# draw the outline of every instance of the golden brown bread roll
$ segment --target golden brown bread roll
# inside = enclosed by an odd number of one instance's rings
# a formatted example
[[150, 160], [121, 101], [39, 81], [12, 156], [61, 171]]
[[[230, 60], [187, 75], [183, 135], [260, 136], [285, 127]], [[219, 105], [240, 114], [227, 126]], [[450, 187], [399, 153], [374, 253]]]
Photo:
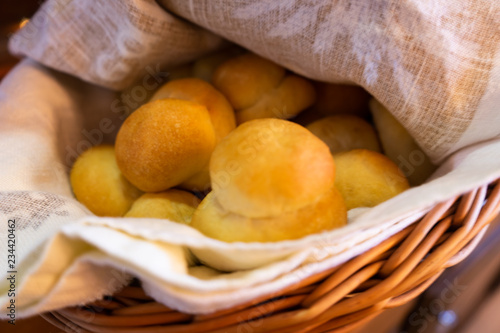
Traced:
[[306, 129], [301, 126], [288, 121], [269, 118], [249, 121], [241, 125], [220, 142], [214, 151], [210, 163], [210, 172], [213, 190], [202, 202], [193, 216], [192, 226], [212, 237], [228, 241], [273, 241], [298, 238], [308, 234], [344, 225], [347, 219], [345, 205], [342, 198], [334, 188], [335, 164], [327, 146]]
[[275, 88], [285, 75], [285, 69], [270, 61], [257, 56], [253, 54], [245, 54], [226, 61], [216, 69], [213, 78], [213, 83], [216, 88], [224, 94], [235, 109], [239, 110], [247, 108], [255, 104], [263, 94]]
[[373, 207], [393, 197], [409, 188], [408, 182], [401, 170], [387, 157], [379, 153], [364, 149], [356, 149], [346, 152], [337, 153], [334, 156], [336, 167], [336, 174], [335, 185], [342, 195], [345, 201], [348, 210], [359, 207]]
[[198, 103], [176, 99], [161, 99], [143, 105], [126, 119], [118, 133], [115, 146], [117, 163], [124, 176], [133, 184], [145, 192], [159, 192], [181, 184], [200, 172], [205, 167], [216, 144], [216, 136], [209, 113], [206, 107]]
[[429, 158], [417, 144], [408, 132], [384, 106], [374, 99], [370, 100], [370, 107], [373, 117], [375, 125], [378, 131], [381, 143], [385, 154], [395, 163], [396, 163], [405, 174], [412, 186], [420, 185], [438, 168], [431, 162]]
[[213, 83], [228, 99], [236, 111], [237, 124], [254, 119], [267, 118], [275, 118], [286, 119], [291, 118], [315, 102], [315, 92], [313, 86], [307, 79], [294, 75], [287, 75], [284, 69], [270, 61], [252, 54], [245, 54], [226, 61], [216, 69], [213, 78]]
[[[210, 84], [197, 78], [187, 78], [168, 82], [155, 92], [150, 101], [168, 98], [180, 99], [199, 103], [207, 108], [215, 133], [217, 143], [236, 127], [234, 112], [230, 104], [225, 97]], [[208, 159], [205, 166], [199, 172], [180, 184], [181, 187], [191, 190], [203, 191], [209, 188], [210, 184], [208, 169]]]
[[377, 135], [372, 126], [364, 120], [356, 116], [350, 115], [336, 115], [320, 119], [308, 125], [307, 128], [320, 139], [328, 145], [332, 154], [355, 149], [366, 149], [380, 152], [380, 148]]
[[103, 145], [90, 148], [78, 157], [73, 166], [70, 175], [70, 180], [73, 191], [77, 200], [86, 206], [90, 211], [99, 216], [122, 216], [128, 211], [132, 204], [142, 193], [142, 192], [132, 185], [122, 174], [119, 169], [115, 159], [115, 151], [113, 147], [109, 145]]
[[186, 224], [190, 223], [193, 214], [200, 201], [198, 198], [191, 193], [186, 191], [174, 189], [171, 189], [164, 192], [156, 193], [147, 193], [138, 198], [132, 205], [131, 209], [123, 216], [128, 217], [155, 218], [166, 219], [173, 221]]
[[206, 107], [208, 111], [215, 131], [216, 137], [218, 142], [236, 127], [234, 112], [232, 107], [226, 98], [216, 89], [210, 84], [198, 78], [185, 78], [168, 82], [158, 89], [151, 98], [150, 102], [166, 98], [186, 100], [200, 104]]
[[266, 93], [252, 106], [241, 110], [236, 114], [237, 122], [240, 124], [253, 119], [270, 118], [288, 119], [310, 106], [314, 99], [314, 91], [311, 84], [306, 80], [298, 76], [292, 75], [287, 75], [275, 89], [268, 93]]
[[224, 209], [217, 200], [213, 191], [207, 195], [193, 216], [191, 225], [206, 235], [213, 238], [228, 242], [240, 241], [245, 242], [268, 242], [295, 239], [311, 234], [344, 226], [347, 221], [347, 212], [343, 199], [338, 191], [333, 187], [322, 195], [314, 202], [295, 211], [281, 214], [274, 217], [262, 218], [253, 218], [233, 213]]
[[335, 174], [335, 164], [327, 146], [305, 128], [301, 126], [288, 121], [268, 118], [250, 121], [241, 125], [217, 145], [210, 160], [210, 173], [213, 190], [221, 206], [226, 209], [245, 216], [259, 218], [272, 216], [293, 211], [310, 203], [333, 186]]

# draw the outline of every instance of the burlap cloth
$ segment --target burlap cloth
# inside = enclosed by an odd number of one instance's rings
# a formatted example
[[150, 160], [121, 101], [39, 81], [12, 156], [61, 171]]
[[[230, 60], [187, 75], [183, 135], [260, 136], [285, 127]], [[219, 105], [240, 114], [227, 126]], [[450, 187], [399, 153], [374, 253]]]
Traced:
[[[176, 309], [192, 313], [205, 313], [232, 306], [288, 285], [314, 273], [346, 261], [417, 220], [435, 204], [500, 177], [500, 30], [500, 3], [486, 0], [444, 1], [388, 0], [366, 1], [217, 1], [147, 0], [104, 1], [48, 0], [26, 26], [10, 40], [12, 53], [28, 57], [0, 85], [0, 221], [1, 229], [0, 270], [8, 271], [7, 220], [16, 220], [16, 305], [18, 317], [91, 301], [122, 287], [133, 276], [139, 277], [145, 290], [158, 300]], [[124, 118], [166, 79], [168, 69], [227, 45], [227, 39], [309, 78], [332, 82], [351, 82], [362, 86], [383, 103], [408, 130], [428, 155], [441, 166], [430, 181], [374, 208], [351, 211], [348, 227], [298, 240], [267, 244], [226, 244], [206, 237], [186, 226], [152, 219], [119, 219], [95, 217], [73, 198], [68, 179], [68, 168], [80, 152], [93, 145], [111, 141]], [[0, 304], [4, 309], [10, 300], [8, 280], [0, 281]], [[192, 253], [214, 267], [233, 271], [224, 273], [206, 266], [195, 266]]]

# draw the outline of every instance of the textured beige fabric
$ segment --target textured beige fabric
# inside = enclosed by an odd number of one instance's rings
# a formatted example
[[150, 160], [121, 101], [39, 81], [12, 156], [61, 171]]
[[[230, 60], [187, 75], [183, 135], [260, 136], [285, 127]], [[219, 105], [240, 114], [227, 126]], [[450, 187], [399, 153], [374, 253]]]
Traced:
[[[48, 0], [26, 27], [11, 40], [11, 48], [15, 53], [27, 55], [38, 62], [80, 78], [55, 72], [30, 60], [24, 61], [0, 84], [0, 244], [7, 244], [6, 221], [15, 218], [17, 225], [17, 308], [19, 317], [94, 300], [123, 286], [133, 275], [140, 278], [146, 291], [165, 304], [185, 312], [204, 313], [230, 307], [284, 287], [310, 275], [348, 260], [417, 220], [434, 205], [500, 177], [500, 128], [500, 98], [499, 5], [491, 1], [349, 1], [163, 1], [164, 11], [152, 0], [103, 1]], [[348, 81], [362, 85], [386, 105], [436, 161], [447, 158], [432, 180], [374, 208], [351, 210], [348, 227], [294, 241], [265, 244], [228, 244], [210, 239], [188, 227], [166, 221], [142, 219], [104, 219], [93, 216], [72, 197], [67, 171], [76, 156], [91, 145], [111, 141], [124, 118], [165, 80], [164, 69], [190, 60], [223, 45], [223, 41], [222, 36], [306, 76], [333, 82]], [[231, 267], [236, 272], [222, 273], [204, 266], [195, 266], [187, 248], [213, 267]], [[7, 280], [0, 282], [0, 306], [4, 308], [9, 301]], [[0, 270], [7, 267], [7, 247], [0, 248]], [[207, 29], [203, 29], [178, 17], [183, 17]], [[127, 90], [117, 93], [101, 87]]]
[[158, 68], [168, 68], [190, 61], [218, 47], [223, 43], [221, 38], [162, 10], [153, 0], [136, 0], [118, 1], [96, 0], [88, 1], [53, 0], [47, 1], [22, 31], [16, 34], [11, 40], [11, 50], [16, 54], [24, 54], [48, 66], [77, 76], [85, 80], [114, 89], [122, 89], [131, 85], [134, 81], [153, 71], [158, 72]]

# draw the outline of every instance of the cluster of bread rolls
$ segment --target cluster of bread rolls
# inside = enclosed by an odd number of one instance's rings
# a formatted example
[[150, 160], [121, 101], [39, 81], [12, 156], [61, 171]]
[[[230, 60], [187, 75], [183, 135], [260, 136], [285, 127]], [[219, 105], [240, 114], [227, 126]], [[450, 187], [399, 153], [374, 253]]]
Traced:
[[285, 69], [270, 61], [252, 54], [244, 54], [244, 55], [233, 58], [221, 64], [215, 71], [212, 78], [214, 86], [226, 96], [236, 111], [236, 117], [238, 124], [254, 119], [267, 118], [275, 118], [288, 119], [293, 117], [306, 108], [312, 105], [315, 100], [315, 89], [309, 81], [297, 75], [286, 73]]
[[[253, 54], [234, 51], [208, 56], [178, 70], [175, 77], [157, 90], [150, 100], [131, 114], [121, 126], [114, 146], [99, 146], [91, 148], [80, 156], [72, 168], [70, 179], [76, 198], [95, 214], [101, 216], [115, 216], [161, 218], [190, 225], [208, 236], [225, 241], [263, 242], [293, 239], [343, 226], [347, 223], [347, 210], [359, 207], [372, 207], [400, 193], [410, 187], [407, 179], [394, 160], [412, 153], [418, 146], [390, 114], [376, 101], [370, 103], [376, 128], [370, 125], [369, 94], [359, 87], [314, 82], [287, 71], [277, 64]], [[415, 175], [408, 175], [413, 183], [422, 182], [432, 171], [432, 165], [425, 159], [424, 170]], [[401, 146], [393, 141], [405, 137]], [[387, 134], [393, 130], [399, 134]]]

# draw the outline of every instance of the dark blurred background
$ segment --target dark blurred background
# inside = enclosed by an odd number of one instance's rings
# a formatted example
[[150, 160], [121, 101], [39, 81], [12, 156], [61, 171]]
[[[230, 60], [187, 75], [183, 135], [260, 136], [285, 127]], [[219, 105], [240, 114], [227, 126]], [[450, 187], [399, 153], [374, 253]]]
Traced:
[[42, 0], [2, 0], [0, 3], [0, 80], [4, 77], [9, 70], [17, 63], [18, 59], [10, 55], [7, 50], [8, 39], [10, 35], [19, 29], [36, 11], [44, 1]]

